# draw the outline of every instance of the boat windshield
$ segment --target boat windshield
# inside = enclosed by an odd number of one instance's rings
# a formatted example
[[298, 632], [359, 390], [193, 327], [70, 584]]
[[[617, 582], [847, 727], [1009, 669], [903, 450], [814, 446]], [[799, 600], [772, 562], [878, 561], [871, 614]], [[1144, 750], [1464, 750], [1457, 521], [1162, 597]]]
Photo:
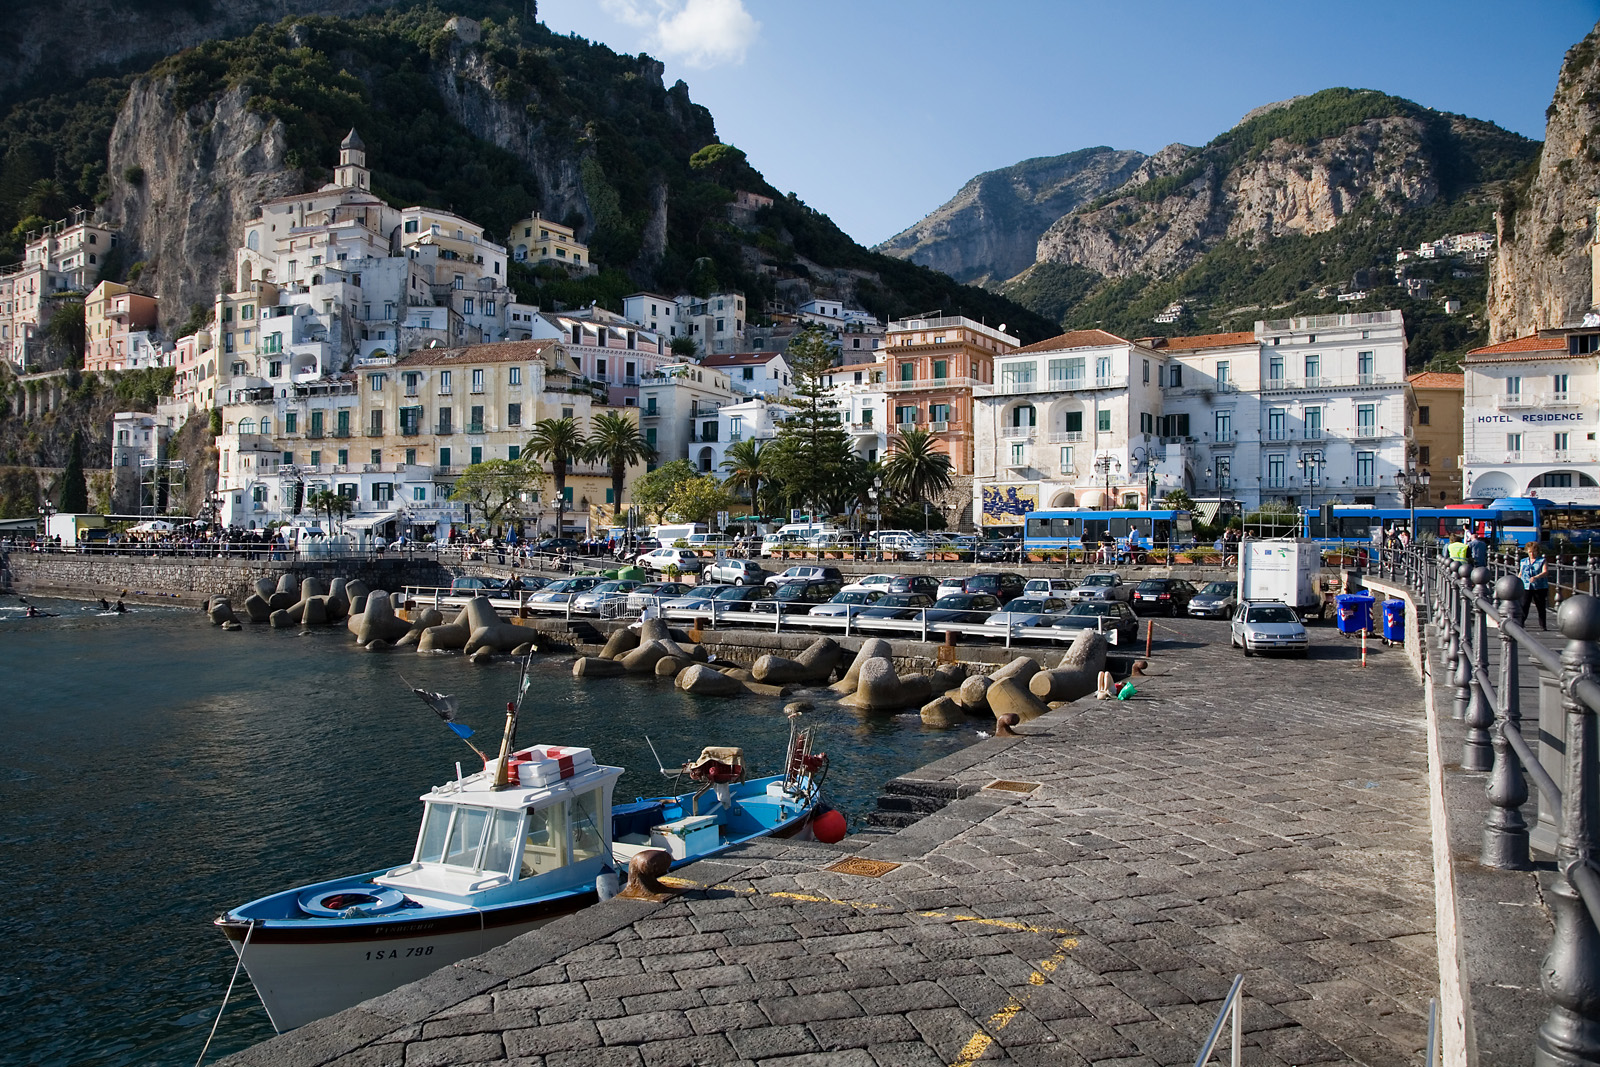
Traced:
[[466, 805], [446, 804], [428, 804], [416, 854], [416, 862], [438, 864], [464, 870], [509, 874], [514, 855], [521, 813]]

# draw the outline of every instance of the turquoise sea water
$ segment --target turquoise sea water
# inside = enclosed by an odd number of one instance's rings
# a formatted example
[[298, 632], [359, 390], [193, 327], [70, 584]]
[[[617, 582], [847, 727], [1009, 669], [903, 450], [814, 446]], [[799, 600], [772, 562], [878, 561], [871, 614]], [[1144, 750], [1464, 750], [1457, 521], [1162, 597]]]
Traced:
[[[421, 794], [475, 758], [399, 680], [460, 696], [463, 720], [480, 731], [481, 747], [495, 745], [517, 674], [512, 663], [476, 667], [453, 655], [365, 654], [341, 627], [307, 633], [253, 627], [232, 635], [211, 627], [199, 613], [139, 607], [119, 618], [75, 602], [33, 600], [60, 618], [24, 619], [15, 598], [0, 599], [0, 866], [9, 899], [0, 931], [0, 1065], [194, 1064], [222, 997], [234, 958], [210, 923], [225, 908], [289, 886], [404, 861], [412, 851]], [[618, 797], [666, 792], [643, 736], [648, 733], [670, 767], [710, 744], [740, 744], [759, 775], [779, 771], [788, 728], [778, 700], [720, 701], [690, 697], [655, 679], [573, 680], [565, 663], [539, 663], [518, 741], [589, 746], [600, 761], [626, 767]], [[975, 730], [928, 732], [914, 716], [863, 717], [821, 701], [809, 720], [824, 725], [820, 747], [831, 754], [828, 796], [856, 825], [884, 781], [976, 740]], [[207, 1062], [272, 1035], [266, 1015], [242, 974]]]

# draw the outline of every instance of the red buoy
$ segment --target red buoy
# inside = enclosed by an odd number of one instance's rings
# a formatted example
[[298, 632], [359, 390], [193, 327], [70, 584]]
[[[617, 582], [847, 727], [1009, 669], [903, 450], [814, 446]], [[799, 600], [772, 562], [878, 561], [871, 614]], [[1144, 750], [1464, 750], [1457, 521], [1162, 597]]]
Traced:
[[812, 825], [813, 833], [816, 839], [825, 843], [836, 843], [840, 841], [846, 836], [847, 828], [845, 817], [839, 811], [831, 809], [815, 817]]

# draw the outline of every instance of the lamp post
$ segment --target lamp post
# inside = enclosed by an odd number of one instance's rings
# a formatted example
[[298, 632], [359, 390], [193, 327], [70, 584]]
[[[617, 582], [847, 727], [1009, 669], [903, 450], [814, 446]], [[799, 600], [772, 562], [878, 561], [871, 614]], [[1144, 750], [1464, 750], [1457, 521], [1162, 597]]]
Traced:
[[1113, 508], [1112, 493], [1111, 488], [1113, 473], [1120, 472], [1121, 466], [1120, 459], [1108, 453], [1096, 459], [1094, 466], [1095, 471], [1105, 478], [1105, 496], [1104, 507], [1107, 511]]
[[1431, 481], [1431, 475], [1425, 467], [1421, 469], [1408, 469], [1400, 474], [1400, 483], [1407, 500], [1409, 512], [1409, 535], [1414, 545], [1417, 540], [1416, 520], [1415, 516], [1417, 495], [1426, 491]]
[[1135, 466], [1143, 466], [1146, 477], [1146, 508], [1154, 508], [1156, 485], [1156, 473], [1154, 469], [1155, 454], [1153, 449], [1148, 446], [1141, 446], [1131, 450], [1130, 459]]
[[881, 530], [881, 494], [883, 486], [882, 476], [875, 475], [871, 486], [868, 490], [868, 494], [870, 503], [869, 516], [874, 522], [874, 543]]
[[1315, 507], [1315, 489], [1322, 485], [1322, 472], [1326, 465], [1325, 458], [1322, 451], [1318, 450], [1301, 454], [1298, 460], [1298, 464], [1302, 471], [1303, 481], [1307, 488], [1308, 500], [1308, 506]]

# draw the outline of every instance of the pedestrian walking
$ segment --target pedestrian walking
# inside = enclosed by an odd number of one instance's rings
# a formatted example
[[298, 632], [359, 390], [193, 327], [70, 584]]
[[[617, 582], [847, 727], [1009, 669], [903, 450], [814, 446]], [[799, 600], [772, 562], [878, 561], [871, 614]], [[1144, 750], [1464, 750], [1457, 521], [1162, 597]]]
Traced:
[[1526, 625], [1531, 606], [1536, 606], [1542, 631], [1547, 629], [1548, 573], [1542, 549], [1536, 542], [1528, 545], [1526, 558], [1519, 563], [1519, 575], [1525, 587], [1520, 609], [1519, 625]]

